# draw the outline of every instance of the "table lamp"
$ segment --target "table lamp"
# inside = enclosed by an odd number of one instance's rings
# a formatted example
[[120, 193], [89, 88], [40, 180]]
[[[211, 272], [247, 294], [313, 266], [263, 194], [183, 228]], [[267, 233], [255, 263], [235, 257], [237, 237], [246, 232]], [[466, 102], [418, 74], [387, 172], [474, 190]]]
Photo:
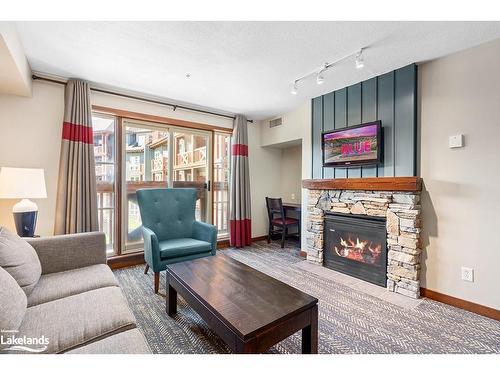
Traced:
[[47, 198], [47, 196], [43, 169], [21, 168], [16, 168], [2, 167], [0, 171], [0, 198], [7, 199], [22, 199], [13, 206], [13, 213], [17, 234], [22, 237], [33, 237], [34, 235], [38, 211], [38, 207], [36, 203], [29, 200], [29, 198], [35, 199], [40, 198]]

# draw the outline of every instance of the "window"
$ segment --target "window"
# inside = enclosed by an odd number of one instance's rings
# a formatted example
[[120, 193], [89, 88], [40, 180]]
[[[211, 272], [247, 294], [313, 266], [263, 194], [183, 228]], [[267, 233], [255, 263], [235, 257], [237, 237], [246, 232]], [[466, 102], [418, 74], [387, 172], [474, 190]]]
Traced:
[[94, 137], [94, 150], [96, 177], [98, 212], [99, 230], [105, 233], [107, 251], [109, 255], [115, 254], [115, 238], [116, 234], [115, 215], [115, 153], [115, 132], [116, 122], [114, 117], [94, 114], [92, 118]]
[[214, 200], [213, 204], [214, 222], [218, 229], [218, 234], [221, 239], [229, 236], [229, 230], [228, 226], [229, 220], [229, 185], [230, 163], [230, 151], [231, 135], [224, 133], [215, 133], [214, 138], [214, 176], [213, 180]]
[[136, 191], [142, 188], [167, 187], [168, 177], [168, 163], [169, 131], [127, 120], [124, 120], [123, 128], [124, 136], [125, 179], [122, 190], [124, 213], [124, 227], [123, 252], [141, 251], [143, 245], [142, 226]]
[[94, 147], [98, 202], [99, 229], [106, 234], [108, 256], [143, 251], [142, 225], [136, 192], [142, 188], [171, 187], [189, 187], [199, 190], [195, 213], [197, 220], [214, 223], [218, 229], [220, 239], [228, 236], [229, 205], [230, 137], [227, 133], [194, 129], [122, 118], [99, 113], [93, 113]]

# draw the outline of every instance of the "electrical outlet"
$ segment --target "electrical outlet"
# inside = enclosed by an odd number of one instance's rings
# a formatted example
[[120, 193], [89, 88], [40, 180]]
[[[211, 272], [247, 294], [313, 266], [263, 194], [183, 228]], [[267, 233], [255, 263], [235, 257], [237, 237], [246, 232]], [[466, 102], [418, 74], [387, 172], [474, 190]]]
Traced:
[[293, 192], [291, 195], [291, 199], [294, 200], [295, 200], [295, 195]]
[[472, 282], [474, 282], [474, 270], [473, 268], [463, 267], [461, 269], [461, 276], [462, 280]]

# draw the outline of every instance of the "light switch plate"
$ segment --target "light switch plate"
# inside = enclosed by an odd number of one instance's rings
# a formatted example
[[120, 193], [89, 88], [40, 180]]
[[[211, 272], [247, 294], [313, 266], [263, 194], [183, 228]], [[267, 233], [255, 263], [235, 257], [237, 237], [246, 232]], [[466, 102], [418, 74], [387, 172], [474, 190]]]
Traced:
[[449, 148], [459, 148], [463, 147], [463, 134], [457, 134], [459, 135], [454, 135], [449, 137]]

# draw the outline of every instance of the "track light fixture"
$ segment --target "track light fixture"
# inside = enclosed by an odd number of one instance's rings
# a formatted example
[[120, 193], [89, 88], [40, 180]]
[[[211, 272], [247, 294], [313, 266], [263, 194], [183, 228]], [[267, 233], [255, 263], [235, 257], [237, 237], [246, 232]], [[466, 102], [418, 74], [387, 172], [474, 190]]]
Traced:
[[320, 85], [324, 83], [324, 77], [322, 72], [318, 73], [316, 81], [318, 85]]
[[318, 72], [316, 80], [317, 84], [320, 85], [324, 83], [324, 73], [326, 70], [328, 65], [329, 64], [325, 63], [322, 69]]
[[324, 73], [329, 69], [338, 64], [350, 58], [355, 57], [355, 66], [358, 70], [364, 67], [364, 63], [363, 50], [366, 48], [362, 48], [357, 51], [341, 58], [333, 62], [329, 63], [325, 63], [318, 69], [313, 72], [307, 74], [293, 81], [293, 86], [291, 90], [291, 94], [296, 95], [298, 92], [298, 83], [307, 78], [311, 76], [316, 75], [316, 82], [319, 86], [324, 83], [325, 79]]
[[355, 61], [355, 65], [357, 69], [362, 69], [364, 66], [364, 60], [362, 52], [363, 54], [363, 49], [362, 49], [357, 53]]

